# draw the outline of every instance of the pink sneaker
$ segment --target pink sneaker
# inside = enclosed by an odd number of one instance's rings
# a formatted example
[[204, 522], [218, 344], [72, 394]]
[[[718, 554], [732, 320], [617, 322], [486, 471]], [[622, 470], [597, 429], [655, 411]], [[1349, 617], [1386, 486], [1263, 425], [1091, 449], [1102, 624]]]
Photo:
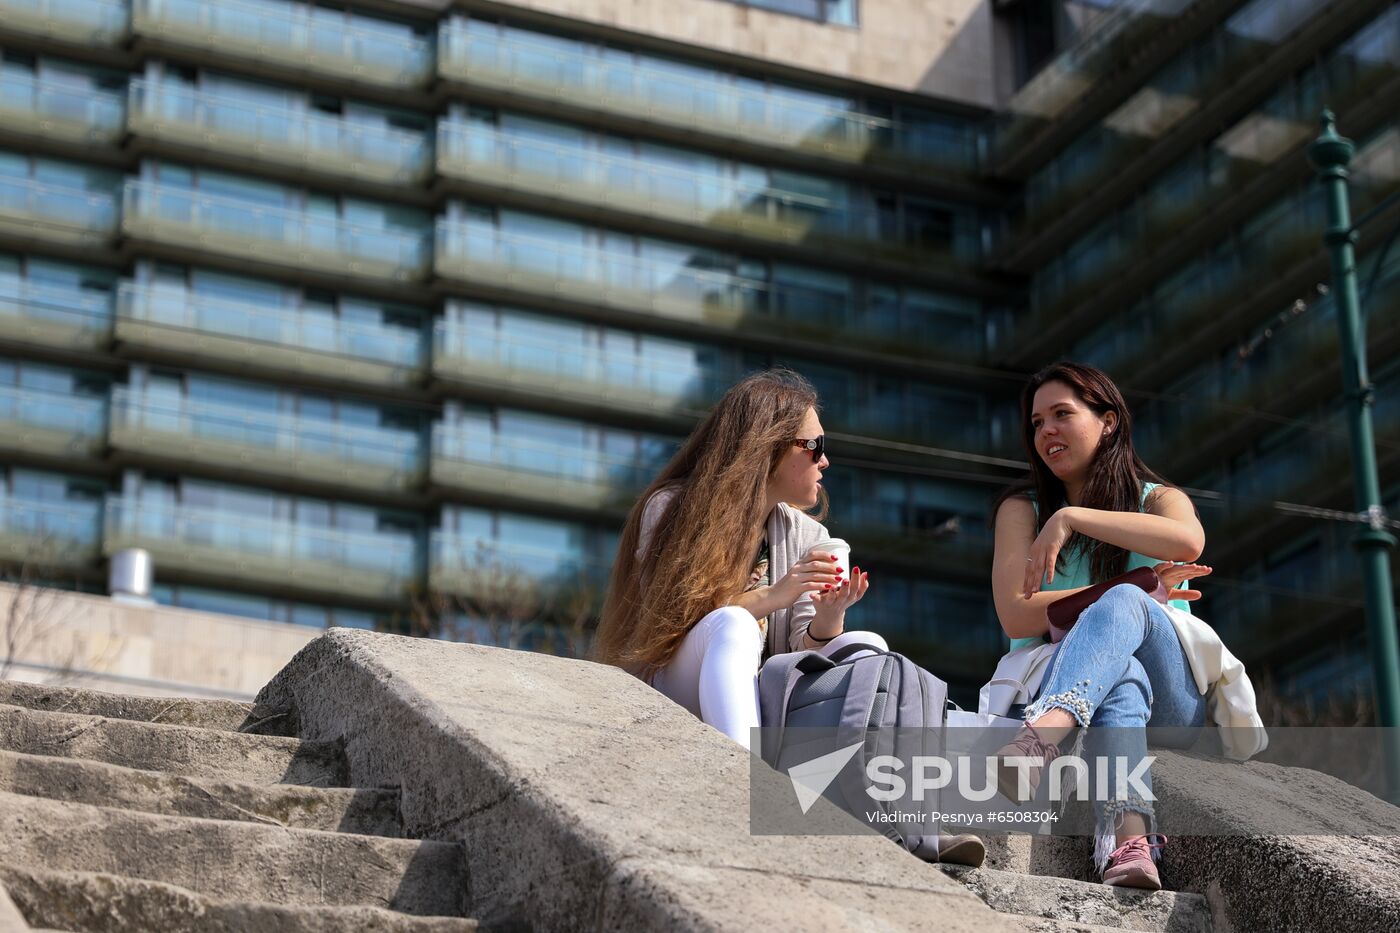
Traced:
[[1151, 850], [1164, 848], [1168, 839], [1160, 834], [1149, 834], [1131, 839], [1116, 848], [1110, 855], [1108, 864], [1103, 873], [1103, 884], [1148, 890], [1160, 890], [1162, 886]]
[[1013, 764], [1003, 761], [998, 768], [997, 783], [999, 792], [1009, 800], [1019, 804], [1033, 799], [1039, 786], [1044, 769], [1060, 754], [1058, 746], [1044, 741], [1033, 727], [1028, 724], [1023, 726], [1012, 741], [997, 752], [997, 758], [1025, 757], [1041, 759], [1041, 764], [1030, 766], [1028, 774], [1030, 797], [1021, 798], [1017, 793], [1020, 770]]

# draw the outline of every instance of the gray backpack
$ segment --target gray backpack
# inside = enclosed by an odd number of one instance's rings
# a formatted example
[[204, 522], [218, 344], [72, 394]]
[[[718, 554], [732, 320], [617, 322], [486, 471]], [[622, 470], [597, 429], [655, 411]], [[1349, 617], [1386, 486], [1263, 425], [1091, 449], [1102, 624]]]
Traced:
[[[880, 651], [858, 644], [840, 649], [829, 658], [811, 650], [773, 656], [761, 668], [759, 681], [763, 760], [781, 773], [814, 757], [794, 729], [820, 730], [807, 735], [835, 735], [835, 747], [847, 747], [862, 739], [866, 746], [840, 772], [823, 796], [863, 821], [873, 808], [888, 812], [897, 804], [876, 802], [865, 793], [865, 764], [874, 755], [893, 754], [906, 761], [919, 754], [935, 754], [947, 710], [947, 684], [900, 654]], [[914, 826], [890, 823], [876, 827], [926, 861], [938, 860], [938, 834], [933, 824]], [[937, 799], [924, 805], [937, 810]]]

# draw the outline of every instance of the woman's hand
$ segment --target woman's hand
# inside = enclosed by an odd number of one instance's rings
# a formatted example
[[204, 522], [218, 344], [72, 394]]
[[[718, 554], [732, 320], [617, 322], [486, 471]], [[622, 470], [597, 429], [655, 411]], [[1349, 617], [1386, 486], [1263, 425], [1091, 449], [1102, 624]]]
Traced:
[[1053, 582], [1058, 555], [1073, 533], [1070, 507], [1065, 507], [1055, 512], [1045, 524], [1031, 545], [1027, 555], [1024, 581], [1022, 588], [1022, 597], [1028, 600], [1041, 589], [1043, 579], [1047, 585]]
[[778, 603], [778, 608], [789, 608], [805, 594], [832, 592], [842, 585], [843, 580], [835, 556], [825, 551], [812, 549], [802, 559], [793, 564], [783, 578], [769, 586], [769, 592]]
[[1184, 581], [1208, 575], [1212, 572], [1212, 567], [1193, 563], [1178, 564], [1170, 562], [1162, 562], [1153, 567], [1168, 592], [1168, 599], [1175, 600], [1195, 601], [1201, 598], [1201, 591], [1194, 589], [1175, 590], [1175, 586]]
[[808, 629], [809, 638], [819, 641], [828, 640], [843, 632], [845, 612], [865, 595], [868, 589], [868, 574], [855, 567], [852, 571], [850, 580], [829, 591], [824, 590], [811, 598], [815, 606], [815, 613]]

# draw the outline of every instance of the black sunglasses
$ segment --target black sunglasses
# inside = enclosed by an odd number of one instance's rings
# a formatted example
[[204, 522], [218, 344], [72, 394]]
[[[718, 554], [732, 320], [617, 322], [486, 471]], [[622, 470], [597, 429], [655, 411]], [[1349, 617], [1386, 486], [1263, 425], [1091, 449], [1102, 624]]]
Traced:
[[801, 447], [812, 452], [812, 457], [814, 462], [819, 462], [825, 454], [825, 441], [824, 434], [813, 439], [804, 439], [798, 438], [793, 441], [794, 445]]

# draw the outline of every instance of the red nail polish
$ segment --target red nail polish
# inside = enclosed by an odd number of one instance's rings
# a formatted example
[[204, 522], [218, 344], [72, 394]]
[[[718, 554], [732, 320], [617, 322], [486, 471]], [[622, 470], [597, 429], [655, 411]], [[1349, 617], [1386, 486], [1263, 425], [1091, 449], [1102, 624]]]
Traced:
[[830, 560], [834, 562], [838, 560], [837, 556], [833, 555], [830, 555]]
[[824, 585], [824, 590], [830, 590], [833, 588], [831, 584], [828, 584]]

